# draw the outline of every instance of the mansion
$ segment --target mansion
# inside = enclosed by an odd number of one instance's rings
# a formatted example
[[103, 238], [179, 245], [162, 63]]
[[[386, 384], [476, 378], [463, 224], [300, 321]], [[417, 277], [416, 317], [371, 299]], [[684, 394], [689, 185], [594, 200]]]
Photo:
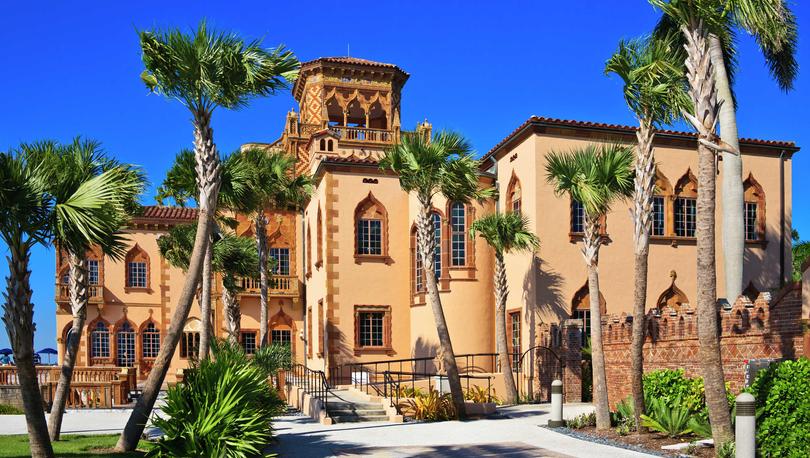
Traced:
[[[299, 107], [285, 116], [281, 137], [270, 143], [252, 143], [246, 146], [282, 150], [297, 158], [296, 172], [314, 175], [315, 191], [301, 212], [268, 213], [268, 247], [276, 262], [269, 300], [269, 334], [271, 341], [290, 344], [296, 359], [324, 372], [345, 363], [433, 357], [439, 344], [423, 281], [426, 274], [435, 274], [456, 354], [494, 353], [495, 347], [493, 276], [494, 252], [481, 238], [470, 238], [469, 226], [477, 218], [498, 211], [518, 211], [527, 216], [542, 245], [536, 253], [507, 254], [506, 267], [509, 289], [507, 329], [512, 352], [522, 352], [538, 344], [540, 328], [556, 326], [567, 318], [582, 318], [589, 331], [587, 273], [580, 253], [584, 210], [576, 203], [555, 195], [545, 176], [546, 154], [600, 142], [635, 142], [634, 127], [531, 116], [481, 157], [480, 185], [499, 189], [497, 200], [466, 203], [434, 198], [436, 261], [426, 266], [415, 257], [416, 198], [402, 191], [397, 176], [377, 165], [384, 152], [405, 135], [430, 135], [434, 127], [426, 121], [405, 132], [401, 123], [401, 94], [409, 75], [396, 65], [348, 57], [333, 57], [305, 62], [291, 92]], [[159, 254], [157, 239], [173, 225], [195, 222], [195, 209], [149, 206], [126, 229], [131, 246], [123, 262], [115, 262], [94, 251], [88, 252], [91, 299], [77, 366], [135, 366], [140, 380], [146, 376], [168, 326], [184, 280], [184, 272], [169, 265]], [[656, 135], [657, 183], [649, 260], [648, 308], [689, 310], [697, 297], [695, 229], [697, 174], [696, 135], [687, 132], [661, 131]], [[792, 156], [799, 149], [791, 142], [740, 139], [745, 185], [745, 294], [755, 299], [760, 292], [777, 291], [791, 279], [791, 222]], [[603, 224], [605, 244], [599, 253], [602, 313], [631, 313], [633, 305], [633, 270], [632, 225], [627, 202], [617, 202]], [[260, 316], [258, 282], [244, 279], [239, 297], [242, 314], [242, 344], [249, 353], [257, 347]], [[57, 334], [61, 362], [71, 320], [64, 259], [57, 259]], [[193, 307], [167, 380], [172, 382], [178, 369], [186, 367], [200, 338], [199, 307]], [[227, 335], [219, 280], [214, 281], [214, 332], [219, 338]], [[723, 278], [722, 231], [717, 231], [718, 278]], [[248, 219], [239, 217], [238, 235], [254, 237]], [[722, 227], [719, 202], [716, 227]], [[724, 296], [723, 282], [718, 282], [718, 295]]]

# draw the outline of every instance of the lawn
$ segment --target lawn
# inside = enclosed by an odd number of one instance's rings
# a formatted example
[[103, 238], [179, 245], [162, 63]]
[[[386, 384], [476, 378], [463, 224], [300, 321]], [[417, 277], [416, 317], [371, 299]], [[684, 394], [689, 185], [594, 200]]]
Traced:
[[[148, 444], [143, 440], [139, 445], [141, 451], [128, 453], [113, 453], [112, 449], [120, 436], [116, 435], [61, 435], [62, 440], [53, 443], [55, 455], [61, 457], [96, 457], [103, 456], [126, 457], [142, 457], [148, 448]], [[8, 436], [0, 436], [0, 457], [18, 457], [22, 458], [30, 456], [27, 435], [10, 435]]]

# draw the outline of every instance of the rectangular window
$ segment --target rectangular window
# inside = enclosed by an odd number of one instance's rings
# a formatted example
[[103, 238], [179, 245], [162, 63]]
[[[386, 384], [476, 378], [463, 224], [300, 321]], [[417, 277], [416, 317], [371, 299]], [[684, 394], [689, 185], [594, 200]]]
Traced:
[[384, 322], [385, 312], [359, 312], [359, 345], [362, 347], [380, 347], [384, 346]]
[[511, 327], [510, 332], [511, 354], [512, 358], [511, 362], [513, 371], [517, 371], [521, 355], [521, 326], [520, 311], [509, 313]]
[[591, 331], [590, 314], [590, 310], [575, 310], [573, 316], [574, 319], [579, 319], [583, 321], [582, 346], [587, 345], [587, 341], [590, 337]]
[[381, 233], [382, 221], [377, 219], [360, 219], [357, 223], [357, 254], [364, 255], [382, 255], [382, 240]]
[[745, 226], [745, 240], [751, 241], [755, 241], [759, 240], [759, 236], [757, 228], [757, 214], [758, 206], [756, 202], [745, 202], [744, 224]]
[[135, 358], [135, 332], [128, 326], [126, 326], [117, 332], [116, 338], [117, 350], [117, 365], [120, 367], [133, 367]]
[[579, 202], [575, 200], [572, 200], [571, 205], [571, 233], [578, 234], [584, 233], [585, 223], [585, 213], [584, 206]]
[[246, 354], [251, 355], [255, 353], [257, 347], [256, 343], [257, 343], [256, 331], [242, 331], [241, 334], [241, 343], [244, 350]]
[[274, 261], [273, 274], [277, 275], [290, 276], [290, 255], [289, 248], [270, 248], [270, 256]]
[[181, 338], [180, 345], [180, 358], [194, 358], [198, 354], [200, 341], [200, 332], [184, 332]]
[[434, 258], [434, 273], [437, 280], [441, 277], [442, 270], [441, 253], [441, 240], [442, 236], [441, 225], [441, 218], [439, 214], [433, 212], [434, 232], [435, 239]]
[[88, 285], [99, 285], [99, 261], [94, 259], [87, 259], [87, 269]]
[[273, 329], [275, 330], [271, 330], [271, 343], [275, 345], [291, 345], [291, 330], [279, 330]]
[[103, 323], [99, 323], [94, 331], [93, 330], [91, 341], [91, 356], [94, 358], [110, 358], [110, 348], [109, 333], [107, 328]]
[[651, 235], [656, 236], [665, 236], [665, 201], [663, 196], [654, 196], [652, 203], [652, 220]]
[[464, 205], [460, 203], [454, 203], [451, 208], [451, 262], [452, 266], [466, 266], [466, 218]]
[[128, 262], [128, 273], [127, 286], [135, 288], [145, 288], [147, 284], [147, 271], [145, 262]]
[[421, 256], [417, 247], [414, 251], [415, 261], [415, 281], [416, 291], [419, 292], [424, 290], [423, 277], [424, 279], [423, 264]]
[[160, 343], [160, 334], [154, 324], [150, 323], [144, 330], [142, 333], [142, 356], [145, 358], [156, 358], [159, 351]]
[[512, 203], [512, 212], [519, 214], [521, 214], [521, 199], [522, 198], [518, 197], [517, 198], [513, 198]]
[[696, 198], [676, 198], [674, 211], [675, 215], [675, 232], [678, 237], [695, 237], [696, 225]]

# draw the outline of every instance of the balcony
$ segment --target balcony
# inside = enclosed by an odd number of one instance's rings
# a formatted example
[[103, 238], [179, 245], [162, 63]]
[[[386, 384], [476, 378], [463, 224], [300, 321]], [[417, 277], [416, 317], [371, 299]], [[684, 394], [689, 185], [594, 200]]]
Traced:
[[371, 143], [383, 143], [388, 144], [392, 143], [393, 138], [393, 134], [390, 130], [373, 129], [358, 127], [334, 126], [330, 126], [330, 129], [334, 131], [339, 136], [341, 140]]
[[[298, 279], [294, 276], [273, 275], [269, 280], [269, 294], [277, 296], [293, 297], [298, 295]], [[238, 294], [249, 296], [258, 296], [260, 293], [260, 282], [258, 279], [242, 278], [240, 284], [242, 291]]]
[[[103, 286], [99, 285], [90, 285], [88, 288], [88, 302], [97, 304], [103, 302]], [[70, 302], [70, 288], [68, 284], [56, 283], [56, 302]]]

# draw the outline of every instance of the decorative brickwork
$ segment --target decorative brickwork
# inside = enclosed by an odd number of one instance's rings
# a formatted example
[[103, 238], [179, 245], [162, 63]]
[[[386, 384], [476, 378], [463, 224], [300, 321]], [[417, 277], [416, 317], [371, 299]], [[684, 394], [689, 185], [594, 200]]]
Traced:
[[[745, 368], [748, 361], [754, 359], [796, 358], [805, 354], [803, 332], [800, 317], [802, 305], [800, 284], [793, 284], [772, 298], [770, 293], [761, 293], [753, 303], [742, 294], [729, 310], [720, 310], [721, 348], [725, 379], [735, 393], [744, 387], [745, 379]], [[680, 311], [668, 307], [648, 313], [647, 337], [644, 347], [644, 372], [660, 369], [684, 369], [687, 376], [693, 377], [701, 375], [698, 353], [697, 318], [695, 308], [684, 305]], [[630, 395], [631, 359], [630, 351], [632, 316], [622, 314], [603, 317], [602, 327], [610, 404], [614, 405]]]

